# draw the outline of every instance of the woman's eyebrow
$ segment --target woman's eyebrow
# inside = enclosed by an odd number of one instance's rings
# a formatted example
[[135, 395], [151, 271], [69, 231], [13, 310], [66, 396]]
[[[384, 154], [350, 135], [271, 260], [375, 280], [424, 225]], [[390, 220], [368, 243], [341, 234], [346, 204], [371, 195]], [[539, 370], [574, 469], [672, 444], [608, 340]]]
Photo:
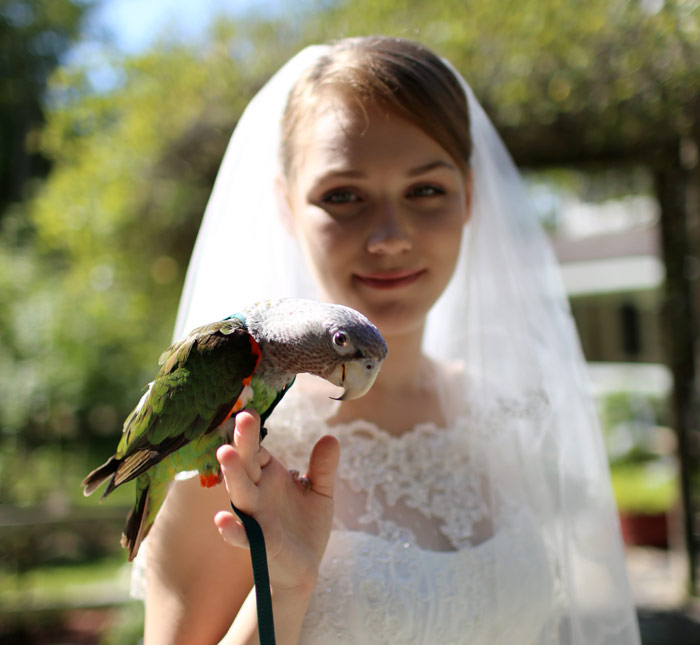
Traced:
[[311, 195], [322, 188], [325, 189], [334, 182], [341, 180], [364, 179], [368, 176], [360, 170], [339, 168], [325, 171], [322, 175], [315, 177], [309, 186], [308, 196], [311, 197]]
[[[318, 183], [334, 179], [362, 179], [368, 176], [364, 171], [350, 168], [342, 168], [332, 169], [325, 171], [322, 176], [318, 178]], [[413, 177], [421, 175], [437, 169], [444, 168], [453, 171], [457, 171], [456, 167], [451, 163], [445, 160], [438, 159], [407, 170], [406, 176]]]
[[444, 160], [436, 160], [429, 163], [408, 170], [407, 175], [412, 177], [426, 173], [436, 169], [442, 168], [446, 168], [453, 171], [456, 171], [456, 167], [452, 164]]
[[337, 169], [331, 169], [326, 171], [320, 179], [337, 178], [363, 178], [367, 176], [363, 171], [352, 169], [348, 169], [341, 168]]

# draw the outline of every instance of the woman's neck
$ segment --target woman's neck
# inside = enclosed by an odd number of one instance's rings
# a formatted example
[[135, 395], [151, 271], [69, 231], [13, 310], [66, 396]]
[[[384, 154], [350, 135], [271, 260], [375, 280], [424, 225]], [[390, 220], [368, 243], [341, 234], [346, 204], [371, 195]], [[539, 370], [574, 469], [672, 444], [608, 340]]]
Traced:
[[329, 421], [333, 423], [344, 423], [359, 418], [372, 422], [392, 434], [399, 435], [414, 428], [417, 424], [429, 422], [443, 425], [445, 420], [441, 404], [441, 398], [437, 387], [435, 365], [421, 352], [422, 330], [420, 332], [386, 338], [389, 351], [374, 385], [366, 395], [359, 399], [342, 403], [337, 412]]

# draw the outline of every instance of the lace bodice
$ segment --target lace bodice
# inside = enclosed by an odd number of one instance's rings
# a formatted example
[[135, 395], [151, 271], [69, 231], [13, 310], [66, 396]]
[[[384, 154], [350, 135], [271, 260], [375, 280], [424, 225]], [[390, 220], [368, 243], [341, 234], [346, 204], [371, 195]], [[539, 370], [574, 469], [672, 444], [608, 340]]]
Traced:
[[271, 421], [267, 448], [291, 467], [304, 472], [310, 447], [317, 438], [331, 431], [341, 443], [341, 460], [337, 477], [335, 524], [321, 568], [319, 580], [304, 623], [302, 643], [462, 643], [479, 644], [548, 642], [541, 632], [551, 613], [552, 583], [550, 569], [537, 525], [528, 511], [513, 504], [488, 482], [488, 469], [494, 466], [483, 453], [482, 439], [489, 430], [483, 417], [476, 431], [467, 415], [445, 429], [426, 423], [396, 438], [364, 420], [330, 428], [307, 398], [291, 392]]
[[[337, 530], [332, 533], [316, 589], [306, 616], [301, 642], [309, 644], [352, 643], [367, 645], [375, 643], [459, 643], [482, 644], [535, 642], [549, 613], [549, 584], [546, 561], [531, 532], [515, 530], [504, 532], [481, 544], [452, 552], [439, 552], [424, 550], [409, 543], [390, 541], [361, 532]], [[495, 606], [490, 592], [495, 553], [508, 554], [508, 568], [511, 578], [503, 588], [506, 596]], [[506, 625], [502, 620], [504, 615], [510, 618]]]
[[[424, 423], [397, 437], [363, 420], [332, 426], [328, 424], [329, 408], [300, 388], [292, 388], [269, 421], [265, 446], [290, 468], [305, 472], [311, 445], [324, 434], [333, 433], [341, 443], [341, 458], [336, 478], [334, 525], [299, 641], [306, 645], [404, 643], [468, 643], [472, 645], [553, 645], [557, 640], [556, 578], [538, 522], [530, 510], [518, 502], [517, 457], [503, 428], [524, 418], [540, 417], [543, 404], [536, 396], [523, 405], [500, 402], [485, 408], [470, 405], [446, 428]], [[131, 593], [143, 597], [143, 548], [136, 558]]]

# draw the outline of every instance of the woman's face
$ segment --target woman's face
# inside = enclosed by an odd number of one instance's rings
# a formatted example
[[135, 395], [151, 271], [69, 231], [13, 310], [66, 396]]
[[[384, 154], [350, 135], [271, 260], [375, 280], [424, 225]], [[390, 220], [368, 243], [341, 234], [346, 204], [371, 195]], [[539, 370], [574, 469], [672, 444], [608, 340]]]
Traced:
[[451, 278], [457, 259], [464, 225], [469, 215], [469, 180], [446, 151], [422, 130], [402, 118], [377, 108], [364, 110], [356, 103], [334, 96], [297, 132], [294, 153], [294, 176], [286, 187], [294, 231], [305, 252], [325, 299], [353, 307], [368, 316], [386, 336], [421, 330], [426, 315]]

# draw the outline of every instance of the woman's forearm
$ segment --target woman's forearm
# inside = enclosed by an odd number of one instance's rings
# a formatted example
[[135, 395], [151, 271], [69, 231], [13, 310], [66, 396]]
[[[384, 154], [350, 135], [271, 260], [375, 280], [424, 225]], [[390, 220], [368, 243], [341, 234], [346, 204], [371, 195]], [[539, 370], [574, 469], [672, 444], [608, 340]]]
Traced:
[[[298, 645], [303, 621], [314, 586], [307, 589], [300, 588], [291, 590], [279, 591], [272, 590], [272, 599], [276, 644], [281, 645]], [[220, 645], [253, 645], [258, 643], [257, 607], [254, 587], [242, 605], [230, 629], [224, 638], [220, 641]]]

